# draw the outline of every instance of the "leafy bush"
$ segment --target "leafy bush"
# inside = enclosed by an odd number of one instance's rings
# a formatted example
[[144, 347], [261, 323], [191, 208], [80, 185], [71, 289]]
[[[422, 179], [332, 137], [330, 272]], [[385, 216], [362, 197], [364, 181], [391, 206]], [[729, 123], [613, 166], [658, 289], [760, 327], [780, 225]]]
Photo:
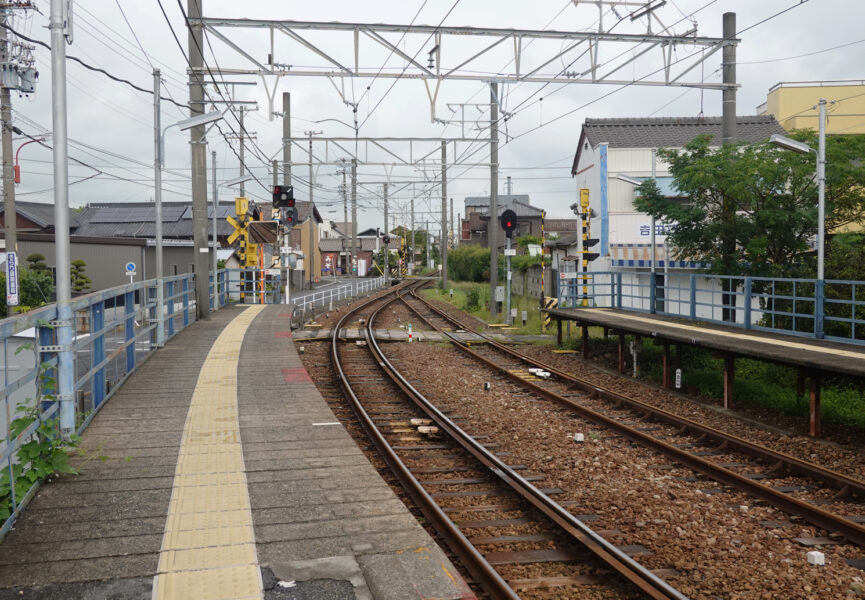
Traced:
[[465, 309], [470, 312], [477, 311], [480, 307], [480, 288], [476, 287], [473, 287], [467, 291]]

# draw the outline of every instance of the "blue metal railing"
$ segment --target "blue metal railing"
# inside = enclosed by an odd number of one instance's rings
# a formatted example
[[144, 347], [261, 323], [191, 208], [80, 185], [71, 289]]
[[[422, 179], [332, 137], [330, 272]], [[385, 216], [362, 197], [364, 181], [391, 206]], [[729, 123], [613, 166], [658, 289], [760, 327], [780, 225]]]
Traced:
[[591, 272], [585, 280], [581, 274], [566, 274], [559, 287], [559, 307], [605, 307], [671, 316], [761, 330], [853, 343], [865, 343], [865, 282], [861, 281], [775, 278], [730, 276], [674, 272], [652, 274], [644, 271], [617, 271], [613, 272]]
[[[156, 314], [157, 280], [149, 280], [104, 290], [73, 299], [71, 303], [75, 331], [71, 348], [62, 349], [57, 346], [55, 323], [58, 317], [56, 303], [0, 320], [0, 337], [3, 369], [4, 403], [0, 415], [6, 434], [0, 447], [2, 466], [10, 483], [14, 482], [13, 467], [18, 461], [17, 450], [30, 440], [41, 423], [56, 417], [59, 406], [58, 401], [42, 401], [39, 407], [39, 419], [18, 435], [13, 437], [11, 428], [19, 405], [32, 406], [41, 399], [40, 388], [43, 375], [51, 375], [56, 368], [58, 351], [70, 351], [73, 355], [75, 423], [78, 434], [85, 429], [98, 411], [135, 369], [156, 350]], [[189, 274], [164, 278], [166, 340], [195, 321], [194, 276]], [[5, 535], [38, 486], [33, 486], [24, 498], [16, 497], [15, 485], [10, 485], [10, 516], [0, 528], [0, 536]]]

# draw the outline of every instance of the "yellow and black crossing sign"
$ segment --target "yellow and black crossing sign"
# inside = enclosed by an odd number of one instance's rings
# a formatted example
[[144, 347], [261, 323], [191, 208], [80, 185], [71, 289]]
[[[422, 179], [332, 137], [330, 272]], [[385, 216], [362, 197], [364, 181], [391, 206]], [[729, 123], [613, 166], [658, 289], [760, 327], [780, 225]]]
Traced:
[[226, 219], [234, 228], [234, 232], [228, 237], [227, 242], [231, 245], [239, 241], [238, 257], [244, 268], [250, 268], [258, 266], [258, 244], [250, 243], [249, 238], [249, 226], [251, 219], [249, 212], [249, 202], [247, 198], [243, 197], [239, 197], [235, 199], [235, 208], [236, 218], [227, 215]]
[[[543, 309], [547, 310], [558, 307], [558, 302], [557, 298], [551, 297], [543, 297]], [[542, 313], [542, 330], [545, 332], [551, 324], [551, 317], [549, 313]]]

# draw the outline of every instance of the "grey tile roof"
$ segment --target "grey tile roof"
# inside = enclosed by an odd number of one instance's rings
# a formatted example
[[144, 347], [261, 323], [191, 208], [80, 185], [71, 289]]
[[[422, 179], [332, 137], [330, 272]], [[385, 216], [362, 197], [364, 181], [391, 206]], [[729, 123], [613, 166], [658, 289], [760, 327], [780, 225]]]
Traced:
[[[498, 207], [497, 214], [501, 215], [504, 210], [510, 209], [514, 210], [518, 217], [528, 218], [537, 217], [539, 218], [543, 210], [530, 205], [527, 200], [520, 199], [529, 197], [526, 195], [519, 196], [515, 195], [510, 197], [504, 196], [505, 202], [499, 202]], [[487, 203], [484, 205], [476, 205], [476, 214], [487, 215], [489, 210], [489, 199], [486, 197]], [[498, 199], [502, 200], [503, 196]]]
[[[499, 194], [498, 199], [499, 206], [516, 201], [522, 202], [526, 204], [530, 204], [530, 198], [528, 194], [515, 194], [511, 195], [503, 194]], [[489, 207], [490, 196], [482, 196], [480, 197], [465, 197], [465, 207]]]
[[[44, 229], [52, 228], [54, 225], [54, 203], [44, 203], [16, 201], [16, 212], [20, 215], [35, 223]], [[71, 210], [69, 215], [70, 223], [70, 229], [73, 230], [80, 225], [83, 216], [87, 213], [88, 208]], [[4, 212], [5, 207], [0, 203], [0, 215]]]
[[549, 232], [572, 232], [577, 231], [580, 223], [579, 219], [545, 219], [545, 230]]
[[[586, 119], [582, 129], [585, 139], [594, 147], [605, 142], [612, 148], [677, 148], [682, 147], [699, 135], [710, 135], [719, 146], [722, 133], [721, 117], [662, 117], [660, 118], [632, 118]], [[758, 142], [768, 139], [774, 133], [785, 134], [784, 130], [772, 115], [764, 116], [737, 116], [737, 137], [739, 141]]]

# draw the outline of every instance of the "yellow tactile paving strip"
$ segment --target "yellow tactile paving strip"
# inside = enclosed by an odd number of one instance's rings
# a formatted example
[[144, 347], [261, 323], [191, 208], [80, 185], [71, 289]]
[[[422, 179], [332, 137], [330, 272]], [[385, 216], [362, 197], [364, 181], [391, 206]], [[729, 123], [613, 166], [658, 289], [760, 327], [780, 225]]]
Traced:
[[244, 335], [254, 317], [261, 312], [264, 306], [252, 306], [247, 308], [228, 325], [215, 342], [200, 372], [185, 423], [160, 555], [158, 573], [154, 580], [153, 600], [242, 600], [263, 598], [263, 590], [256, 552], [253, 525], [240, 436], [237, 400], [237, 371], [239, 354]]
[[597, 309], [612, 314], [619, 318], [648, 323], [654, 323], [677, 329], [697, 331], [713, 335], [741, 340], [749, 340], [761, 343], [833, 355], [865, 360], [863, 353], [806, 344], [783, 340], [753, 336], [743, 333], [714, 330], [667, 321], [659, 321], [633, 315], [629, 315], [607, 309]]

